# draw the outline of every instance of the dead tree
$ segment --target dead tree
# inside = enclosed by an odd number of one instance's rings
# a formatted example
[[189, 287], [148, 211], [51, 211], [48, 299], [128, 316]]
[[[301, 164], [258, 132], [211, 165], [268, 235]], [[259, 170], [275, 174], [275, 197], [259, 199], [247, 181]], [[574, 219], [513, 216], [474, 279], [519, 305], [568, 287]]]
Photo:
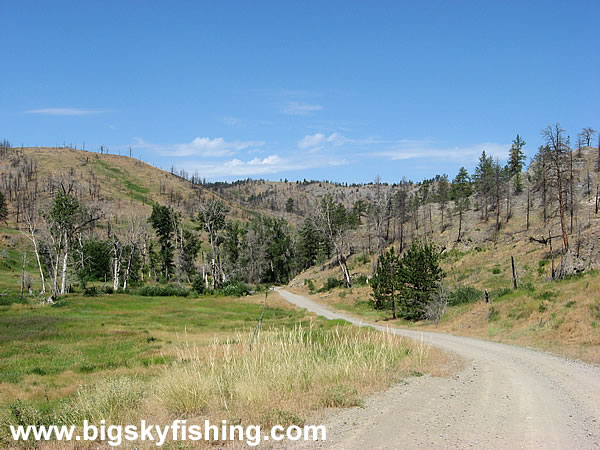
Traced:
[[564, 135], [564, 131], [558, 123], [541, 130], [542, 135], [545, 139], [550, 149], [550, 157], [552, 162], [557, 190], [559, 206], [559, 211], [563, 245], [564, 249], [568, 251], [569, 244], [565, 221], [565, 206], [563, 186], [563, 173], [564, 157], [568, 148]]

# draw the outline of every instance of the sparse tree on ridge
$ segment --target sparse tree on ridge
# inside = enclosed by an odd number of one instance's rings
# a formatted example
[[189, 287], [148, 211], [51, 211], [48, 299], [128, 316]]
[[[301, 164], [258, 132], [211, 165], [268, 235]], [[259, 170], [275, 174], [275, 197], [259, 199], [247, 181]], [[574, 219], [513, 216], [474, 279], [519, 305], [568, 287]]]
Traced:
[[523, 149], [526, 143], [518, 133], [516, 137], [513, 141], [509, 154], [509, 158], [508, 165], [510, 177], [513, 179], [514, 190], [515, 194], [520, 194], [523, 190], [523, 183], [521, 177], [522, 169], [526, 158]]
[[587, 128], [583, 128], [581, 132], [579, 133], [579, 137], [580, 137], [587, 147], [590, 147], [594, 135], [596, 134], [596, 130], [590, 127], [585, 127]]
[[454, 178], [451, 189], [451, 198], [455, 204], [455, 209], [458, 211], [459, 219], [457, 242], [461, 242], [462, 225], [464, 212], [469, 208], [470, 201], [469, 201], [472, 191], [470, 178], [467, 171], [464, 167], [461, 167], [456, 177]]
[[541, 196], [543, 221], [545, 225], [548, 217], [548, 204], [547, 200], [549, 188], [549, 184], [548, 180], [549, 176], [549, 148], [546, 146], [540, 146], [531, 164], [533, 171], [534, 192], [539, 191]]
[[450, 184], [448, 179], [448, 175], [445, 174], [439, 177], [436, 195], [436, 199], [438, 203], [441, 217], [440, 232], [444, 232], [445, 228], [444, 221], [444, 213], [447, 207], [448, 202], [450, 197]]
[[556, 123], [541, 130], [542, 137], [546, 140], [547, 145], [550, 151], [548, 152], [553, 170], [554, 179], [556, 183], [559, 206], [559, 212], [563, 245], [566, 251], [569, 247], [569, 243], [566, 227], [565, 213], [564, 186], [565, 159], [566, 155], [569, 150], [567, 139], [564, 135], [565, 130], [560, 127], [560, 124]]
[[481, 155], [473, 177], [475, 191], [479, 198], [481, 210], [481, 220], [485, 220], [487, 222], [489, 218], [488, 213], [490, 200], [493, 196], [495, 180], [494, 165], [493, 157], [486, 155], [485, 149]]

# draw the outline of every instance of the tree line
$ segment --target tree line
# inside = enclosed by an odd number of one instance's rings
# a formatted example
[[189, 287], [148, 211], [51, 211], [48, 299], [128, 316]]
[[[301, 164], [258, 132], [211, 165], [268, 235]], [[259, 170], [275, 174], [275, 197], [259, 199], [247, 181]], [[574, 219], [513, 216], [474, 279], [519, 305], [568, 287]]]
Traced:
[[[152, 281], [192, 283], [199, 289], [213, 290], [230, 283], [284, 283], [301, 271], [317, 264], [330, 264], [338, 267], [344, 284], [351, 288], [354, 279], [348, 265], [348, 258], [358, 252], [376, 255], [373, 272], [390, 261], [408, 255], [414, 242], [431, 242], [452, 225], [456, 225], [455, 242], [463, 242], [465, 213], [476, 210], [482, 223], [493, 221], [492, 238], [496, 240], [503, 226], [512, 219], [514, 198], [526, 196], [526, 227], [528, 231], [530, 211], [539, 209], [544, 224], [556, 218], [560, 225], [563, 253], [569, 250], [570, 238], [576, 230], [578, 209], [581, 197], [590, 197], [597, 188], [594, 214], [598, 212], [598, 178], [587, 172], [582, 193], [575, 175], [582, 148], [591, 144], [597, 132], [587, 127], [578, 135], [577, 148], [572, 148], [569, 138], [558, 123], [540, 130], [544, 141], [526, 171], [525, 140], [518, 134], [512, 142], [507, 163], [503, 164], [483, 151], [472, 174], [463, 166], [452, 179], [446, 173], [415, 183], [403, 179], [394, 185], [383, 184], [378, 177], [370, 184], [369, 195], [349, 204], [341, 193], [327, 193], [312, 202], [302, 223], [295, 227], [283, 219], [250, 212], [248, 220], [240, 221], [230, 217], [230, 207], [221, 199], [199, 197], [185, 208], [186, 218], [176, 204], [162, 205], [154, 202], [149, 217], [133, 215], [118, 218], [103, 211], [100, 197], [91, 195], [88, 204], [83, 201], [82, 188], [72, 181], [56, 180], [46, 190], [53, 194], [51, 206], [38, 212], [36, 198], [26, 196], [23, 189], [13, 181], [4, 185], [9, 198], [0, 191], [0, 221], [7, 221], [11, 197], [14, 211], [16, 193], [27, 199], [17, 214], [23, 233], [31, 241], [40, 275], [42, 293], [48, 290], [55, 296], [68, 291], [69, 280], [110, 282], [114, 290], [126, 289], [133, 283]], [[24, 182], [35, 180], [35, 165], [19, 160]], [[284, 206], [290, 212], [296, 207], [291, 197]], [[396, 246], [395, 257], [385, 253], [391, 244]], [[600, 143], [595, 171], [600, 171]], [[435, 209], [440, 220], [433, 221]], [[247, 179], [239, 186], [251, 183]]]

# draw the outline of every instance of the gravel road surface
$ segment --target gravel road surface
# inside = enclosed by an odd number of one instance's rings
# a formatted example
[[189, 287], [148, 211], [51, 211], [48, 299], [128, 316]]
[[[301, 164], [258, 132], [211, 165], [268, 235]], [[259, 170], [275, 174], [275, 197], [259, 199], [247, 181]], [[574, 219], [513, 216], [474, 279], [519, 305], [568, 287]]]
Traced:
[[305, 297], [277, 288], [280, 296], [295, 305], [330, 319], [344, 319], [357, 325], [369, 325], [381, 330], [387, 329], [399, 335], [423, 340], [429, 344], [454, 353], [467, 361], [461, 372], [450, 378], [423, 377], [410, 379], [406, 382], [369, 398], [364, 407], [337, 410], [324, 418], [323, 424], [327, 426], [327, 442], [305, 443], [306, 447], [367, 449], [378, 448], [564, 448], [575, 449], [600, 448], [600, 368], [577, 361], [572, 361], [530, 349], [439, 333], [377, 326], [329, 309]]

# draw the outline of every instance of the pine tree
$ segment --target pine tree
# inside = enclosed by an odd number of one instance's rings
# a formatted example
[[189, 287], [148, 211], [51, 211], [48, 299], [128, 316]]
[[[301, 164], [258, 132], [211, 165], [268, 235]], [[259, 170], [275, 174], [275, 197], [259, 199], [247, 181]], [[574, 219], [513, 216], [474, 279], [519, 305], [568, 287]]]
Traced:
[[475, 186], [475, 190], [481, 202], [481, 219], [487, 222], [488, 218], [489, 201], [493, 194], [494, 188], [494, 182], [495, 178], [493, 157], [487, 156], [484, 150], [481, 155], [473, 177], [473, 181]]
[[161, 271], [164, 276], [168, 280], [173, 271], [173, 266], [174, 252], [172, 242], [173, 234], [176, 230], [175, 223], [173, 219], [174, 211], [169, 207], [155, 204], [148, 221], [154, 229], [157, 235], [161, 247], [160, 252]]
[[527, 144], [518, 133], [516, 137], [513, 141], [509, 154], [509, 158], [508, 165], [510, 177], [514, 179], [514, 191], [516, 195], [523, 191], [523, 184], [521, 176], [521, 172], [526, 158], [522, 148]]
[[451, 189], [451, 198], [455, 204], [455, 208], [458, 212], [459, 216], [459, 222], [457, 242], [461, 242], [462, 222], [463, 214], [469, 207], [470, 202], [469, 199], [472, 193], [471, 181], [467, 171], [464, 167], [461, 167], [456, 177], [454, 178]]
[[432, 295], [438, 288], [445, 274], [440, 265], [441, 255], [439, 249], [435, 244], [417, 239], [412, 242], [411, 246], [403, 255], [398, 266], [398, 277], [400, 294], [399, 305], [399, 313], [402, 318], [415, 321], [425, 319], [426, 311]]
[[377, 268], [370, 281], [370, 285], [372, 289], [372, 299], [373, 307], [380, 310], [391, 309], [393, 319], [396, 319], [396, 308], [399, 280], [399, 274], [400, 260], [393, 247], [391, 249], [382, 253], [378, 260]]
[[8, 209], [6, 199], [3, 193], [1, 191], [0, 193], [0, 222], [4, 222], [5, 223], [7, 222], [8, 214]]

